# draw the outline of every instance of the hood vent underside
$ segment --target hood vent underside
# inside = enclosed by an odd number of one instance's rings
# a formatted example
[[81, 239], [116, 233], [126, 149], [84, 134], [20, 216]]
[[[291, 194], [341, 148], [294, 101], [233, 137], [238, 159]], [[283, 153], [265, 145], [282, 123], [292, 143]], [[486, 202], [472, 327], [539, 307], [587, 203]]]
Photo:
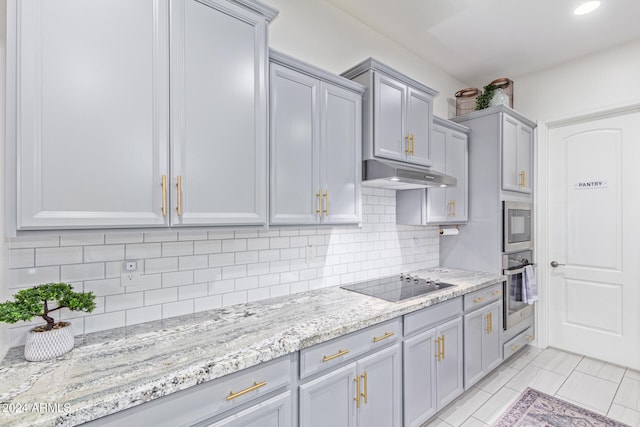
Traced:
[[411, 166], [398, 162], [387, 160], [377, 160], [363, 160], [363, 180], [362, 185], [366, 186], [399, 190], [403, 190], [423, 188], [454, 187], [458, 184], [456, 178], [428, 168], [422, 168]]

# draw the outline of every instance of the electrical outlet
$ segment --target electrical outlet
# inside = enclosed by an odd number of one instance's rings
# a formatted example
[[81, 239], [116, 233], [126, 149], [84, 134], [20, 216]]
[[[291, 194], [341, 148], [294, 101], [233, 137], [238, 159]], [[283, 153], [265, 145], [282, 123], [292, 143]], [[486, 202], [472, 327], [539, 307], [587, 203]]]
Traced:
[[122, 273], [121, 278], [121, 287], [134, 286], [136, 286], [140, 284], [140, 273], [135, 271], [130, 271]]
[[305, 262], [308, 263], [315, 258], [315, 248], [311, 245], [307, 245], [305, 248]]

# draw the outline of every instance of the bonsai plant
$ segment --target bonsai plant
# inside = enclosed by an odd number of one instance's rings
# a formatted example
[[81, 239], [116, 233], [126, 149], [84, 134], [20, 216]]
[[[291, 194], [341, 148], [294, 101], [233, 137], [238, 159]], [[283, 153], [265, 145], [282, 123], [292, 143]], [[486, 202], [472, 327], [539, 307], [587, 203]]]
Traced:
[[50, 314], [65, 307], [72, 311], [79, 311], [92, 312], [95, 308], [95, 295], [91, 292], [74, 292], [72, 286], [66, 283], [48, 283], [18, 291], [14, 296], [14, 301], [7, 301], [0, 304], [0, 322], [15, 323], [21, 320], [28, 321], [35, 317], [40, 316], [45, 320], [45, 324], [34, 328], [28, 333], [25, 345], [25, 359], [32, 361], [38, 361], [45, 360], [59, 356], [71, 350], [74, 345], [74, 335], [69, 322], [56, 322]]

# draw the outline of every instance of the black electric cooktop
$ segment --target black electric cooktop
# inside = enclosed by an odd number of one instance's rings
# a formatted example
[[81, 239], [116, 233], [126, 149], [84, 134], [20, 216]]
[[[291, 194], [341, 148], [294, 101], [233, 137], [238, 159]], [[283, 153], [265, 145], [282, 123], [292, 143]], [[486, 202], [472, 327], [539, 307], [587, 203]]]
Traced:
[[351, 285], [343, 286], [341, 288], [371, 296], [377, 297], [392, 302], [397, 302], [434, 292], [455, 285], [434, 280], [428, 280], [404, 274], [360, 282]]

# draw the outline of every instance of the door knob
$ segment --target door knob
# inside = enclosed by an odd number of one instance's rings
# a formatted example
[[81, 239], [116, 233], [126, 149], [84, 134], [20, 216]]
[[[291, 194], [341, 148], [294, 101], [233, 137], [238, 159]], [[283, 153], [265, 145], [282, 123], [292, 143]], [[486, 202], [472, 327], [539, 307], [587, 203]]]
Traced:
[[559, 266], [565, 266], [565, 264], [558, 263], [557, 261], [551, 261], [551, 264], [550, 262], [551, 267], [556, 268]]

